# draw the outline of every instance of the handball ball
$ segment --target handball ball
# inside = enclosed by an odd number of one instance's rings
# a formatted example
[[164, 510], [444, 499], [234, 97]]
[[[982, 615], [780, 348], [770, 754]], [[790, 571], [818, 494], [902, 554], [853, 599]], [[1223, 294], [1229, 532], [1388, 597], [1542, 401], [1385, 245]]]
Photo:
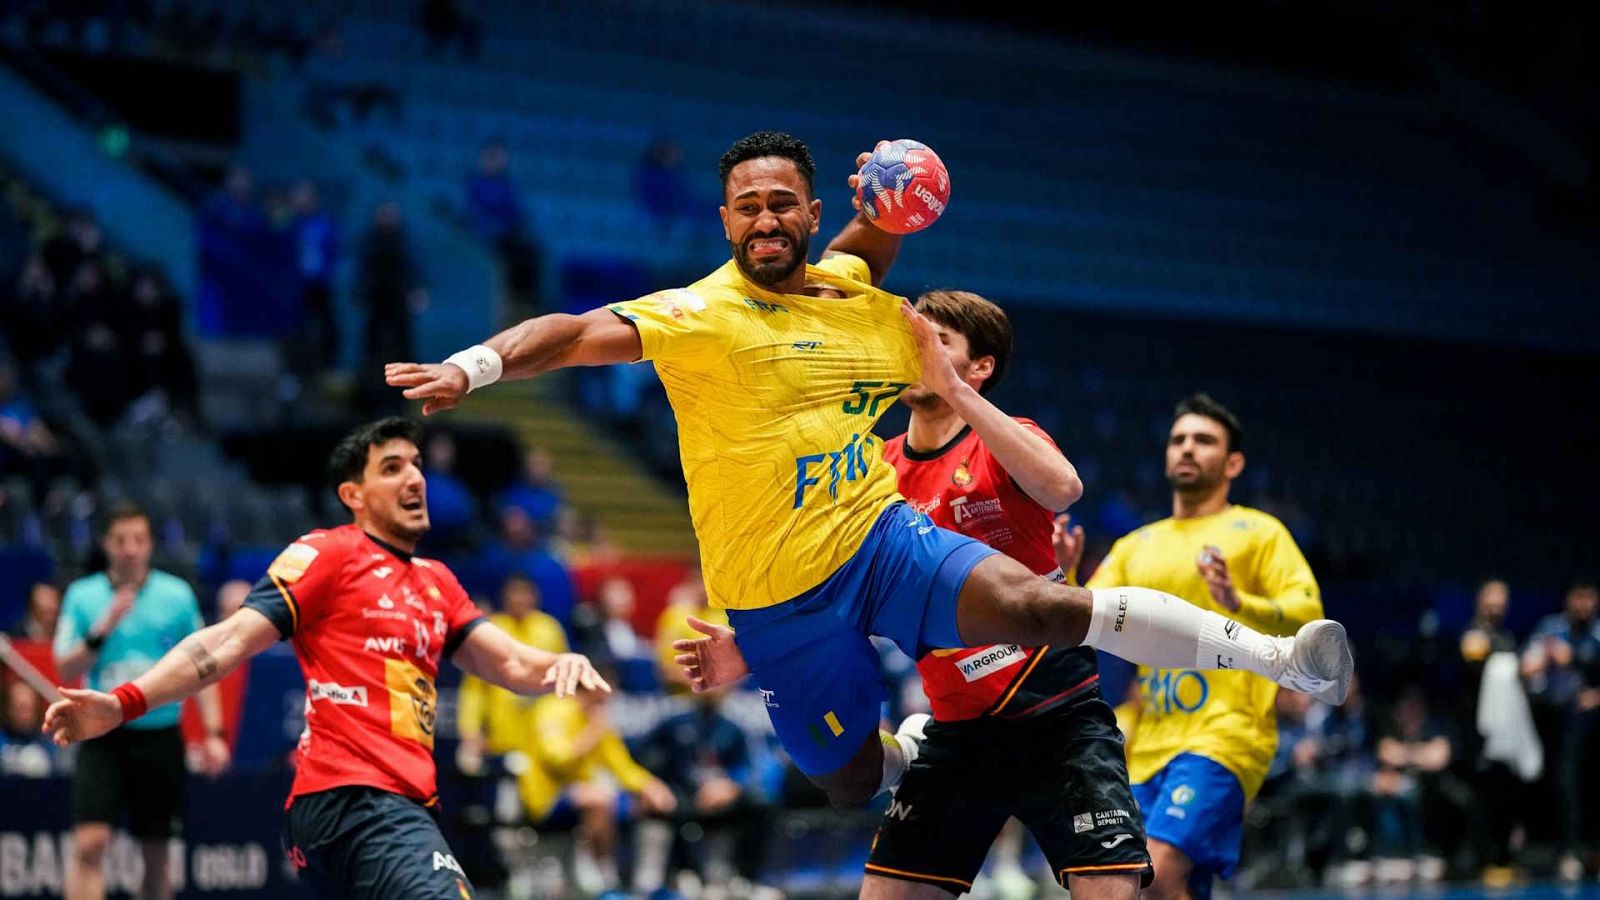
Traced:
[[902, 139], [889, 142], [880, 142], [858, 173], [860, 178], [857, 192], [864, 214], [879, 228], [892, 234], [906, 234], [922, 230], [938, 219], [945, 211], [950, 196], [950, 180], [945, 166], [932, 149], [917, 141]]

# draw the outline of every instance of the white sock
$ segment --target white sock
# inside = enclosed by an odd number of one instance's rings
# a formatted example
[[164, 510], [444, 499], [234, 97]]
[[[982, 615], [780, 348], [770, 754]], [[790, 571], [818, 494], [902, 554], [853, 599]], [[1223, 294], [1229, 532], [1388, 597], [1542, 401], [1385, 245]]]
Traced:
[[897, 788], [911, 761], [915, 759], [917, 748], [910, 738], [880, 730], [878, 734], [883, 747], [883, 773], [879, 788], [873, 796], [881, 795], [884, 791], [891, 791]]
[[1118, 587], [1092, 590], [1093, 608], [1084, 643], [1138, 664], [1157, 668], [1242, 669], [1276, 680], [1286, 665], [1276, 639], [1166, 593], [1142, 587]]

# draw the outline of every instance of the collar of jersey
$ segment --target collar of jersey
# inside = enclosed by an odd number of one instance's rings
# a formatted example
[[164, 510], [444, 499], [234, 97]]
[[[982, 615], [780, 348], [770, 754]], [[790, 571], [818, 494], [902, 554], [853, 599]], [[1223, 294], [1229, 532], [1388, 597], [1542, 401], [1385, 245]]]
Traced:
[[366, 538], [376, 544], [381, 548], [402, 561], [409, 564], [412, 560], [413, 554], [409, 553], [386, 542], [368, 533], [363, 530], [362, 533]]
[[965, 425], [960, 431], [942, 446], [930, 451], [919, 451], [912, 448], [907, 440], [902, 447], [905, 458], [918, 462], [924, 462], [936, 460], [950, 451], [965, 439], [972, 432], [971, 425]]
[[832, 305], [869, 303], [875, 294], [888, 294], [879, 289], [840, 276], [806, 263], [807, 284], [822, 282], [845, 292], [846, 296], [842, 298], [819, 298], [804, 294], [792, 294], [772, 291], [747, 278], [739, 268], [737, 262], [730, 259], [721, 271], [731, 284], [738, 289], [748, 291], [760, 297], [795, 299]]

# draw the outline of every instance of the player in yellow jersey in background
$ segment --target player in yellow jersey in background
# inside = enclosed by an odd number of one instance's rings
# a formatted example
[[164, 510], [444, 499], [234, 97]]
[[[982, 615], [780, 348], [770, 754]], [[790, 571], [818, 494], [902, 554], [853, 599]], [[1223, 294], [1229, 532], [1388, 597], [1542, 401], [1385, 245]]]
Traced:
[[[535, 698], [527, 698], [468, 674], [463, 679], [458, 695], [458, 731], [460, 742], [457, 753], [457, 764], [464, 772], [475, 773], [481, 769], [483, 754], [501, 755], [514, 751], [526, 751], [531, 725], [530, 711]], [[519, 571], [508, 577], [501, 588], [501, 612], [490, 615], [489, 620], [500, 627], [516, 641], [555, 654], [568, 653], [569, 645], [565, 631], [558, 620], [539, 609], [540, 597], [537, 585]]]
[[[1129, 775], [1144, 816], [1156, 878], [1143, 896], [1160, 900], [1209, 897], [1213, 877], [1228, 877], [1237, 865], [1244, 809], [1260, 788], [1277, 748], [1276, 683], [1251, 672], [1141, 667], [1139, 708], [1128, 739]], [[1178, 404], [1166, 448], [1166, 476], [1173, 490], [1173, 516], [1140, 528], [1117, 541], [1088, 582], [1089, 587], [1136, 584], [1163, 591], [1266, 634], [1287, 635], [1324, 614], [1318, 588], [1307, 562], [1284, 525], [1270, 514], [1228, 502], [1230, 485], [1243, 472], [1242, 431], [1236, 415], [1203, 393]], [[1058, 559], [1069, 572], [1082, 556], [1082, 529], [1066, 529], [1059, 521], [1055, 533]]]
[[530, 378], [562, 367], [650, 360], [661, 378], [679, 426], [680, 453], [710, 604], [725, 609], [778, 736], [795, 764], [842, 807], [862, 805], [898, 781], [916, 746], [877, 729], [884, 692], [871, 635], [887, 638], [914, 659], [931, 649], [1009, 643], [1094, 646], [1136, 662], [1175, 667], [1250, 669], [1298, 689], [1343, 698], [1352, 665], [1343, 626], [1321, 620], [1290, 639], [1268, 637], [1155, 591], [1133, 586], [1094, 591], [1040, 579], [1026, 566], [971, 538], [938, 528], [906, 504], [872, 427], [902, 392], [919, 381], [963, 415], [976, 414], [977, 394], [953, 375], [934, 325], [878, 285], [900, 242], [858, 214], [832, 242], [819, 265], [808, 265], [810, 238], [819, 231], [822, 201], [814, 196], [814, 163], [805, 144], [782, 132], [759, 132], [735, 142], [719, 163], [724, 205], [718, 210], [733, 258], [692, 284], [578, 315], [551, 314], [521, 323], [438, 364], [390, 363], [385, 378], [429, 414], [455, 407], [468, 392], [504, 378]]

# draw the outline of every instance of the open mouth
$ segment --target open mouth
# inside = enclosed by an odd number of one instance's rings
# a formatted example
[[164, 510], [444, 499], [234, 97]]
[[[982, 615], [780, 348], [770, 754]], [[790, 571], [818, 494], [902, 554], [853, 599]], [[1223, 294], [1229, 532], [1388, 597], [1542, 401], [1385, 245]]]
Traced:
[[751, 240], [746, 245], [751, 256], [772, 256], [780, 254], [787, 250], [789, 246], [787, 239], [779, 237], [772, 238], [760, 238]]
[[425, 502], [423, 498], [419, 496], [415, 496], [401, 501], [399, 506], [404, 510], [410, 512], [421, 511], [425, 506]]

